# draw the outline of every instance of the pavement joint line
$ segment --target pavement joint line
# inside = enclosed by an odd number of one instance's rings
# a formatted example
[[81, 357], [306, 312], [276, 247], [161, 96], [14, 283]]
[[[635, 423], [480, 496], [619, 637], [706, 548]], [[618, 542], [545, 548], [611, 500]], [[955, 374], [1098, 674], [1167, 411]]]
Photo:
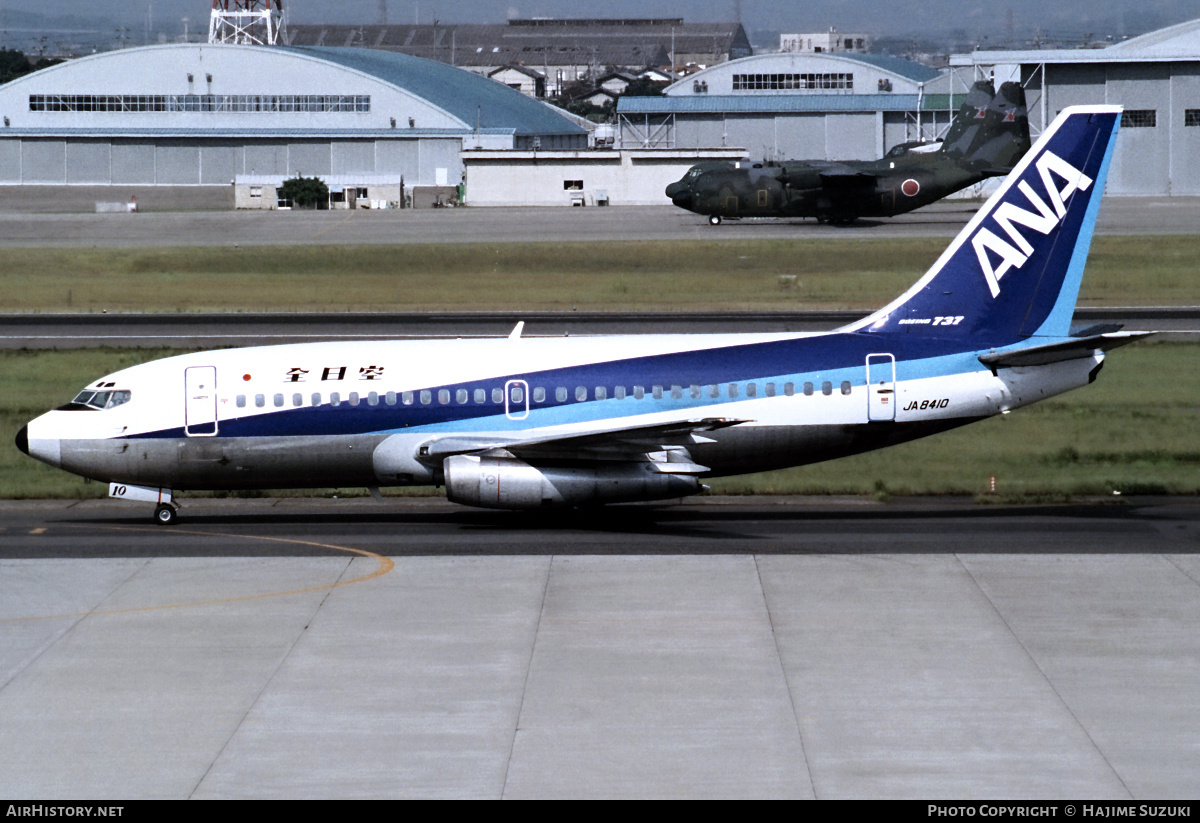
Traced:
[[1013, 628], [966, 563], [960, 553], [955, 552], [954, 557], [962, 569], [980, 594], [987, 602], [1001, 623], [1029, 660], [1050, 690], [1092, 746], [1094, 751], [1108, 768], [1131, 800], [1136, 797], [1127, 784], [1121, 774], [1067, 700], [1059, 690], [1037, 658]]
[[[303, 638], [330, 596], [334, 587], [330, 586], [324, 595], [316, 605], [289, 645], [285, 653], [281, 655], [273, 671], [265, 678], [260, 689], [250, 702], [240, 720], [236, 723], [225, 741], [188, 794], [190, 800], [202, 786], [232, 741], [260, 702], [263, 696]], [[349, 558], [340, 576], [344, 576], [353, 563], [353, 558]]]
[[532, 676], [532, 668], [542, 619], [544, 615], [555, 559], [555, 555], [550, 555], [548, 559], [546, 575], [537, 621], [534, 628], [532, 640], [526, 666], [526, 675], [522, 688], [511, 742], [505, 766], [500, 795], [501, 800], [505, 798], [507, 791], [507, 783], [516, 747], [517, 737], [521, 727], [521, 717], [523, 712], [525, 699]]
[[[9, 618], [0, 618], [0, 624], [5, 623], [111, 615], [215, 605], [299, 594], [332, 589], [366, 581], [386, 574], [394, 569], [394, 562], [389, 558], [367, 550], [291, 538], [249, 535], [242, 535], [214, 532], [174, 529], [173, 533], [232, 539], [257, 540], [293, 544], [346, 552], [377, 560], [380, 566], [369, 574], [348, 580], [340, 580], [331, 584], [279, 592], [272, 592], [213, 600], [109, 610]], [[79, 526], [64, 525], [65, 528], [81, 528], [145, 532], [149, 529], [161, 527]]]
[[817, 793], [810, 760], [805, 746], [803, 728], [796, 707], [796, 703], [787, 669], [784, 661], [774, 618], [762, 579], [762, 574], [759, 561], [761, 556], [755, 553], [753, 560], [765, 611], [767, 615], [778, 662], [796, 727], [797, 735], [801, 753], [803, 758], [809, 783], [814, 799], [822, 799]]

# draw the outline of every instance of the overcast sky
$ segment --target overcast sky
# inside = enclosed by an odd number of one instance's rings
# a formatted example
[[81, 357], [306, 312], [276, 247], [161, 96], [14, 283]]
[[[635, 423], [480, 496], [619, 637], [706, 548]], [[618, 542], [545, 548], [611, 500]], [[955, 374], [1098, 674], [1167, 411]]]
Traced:
[[[690, 22], [729, 21], [740, 5], [742, 20], [749, 30], [813, 31], [835, 26], [843, 30], [860, 30], [876, 36], [916, 32], [926, 29], [975, 31], [992, 27], [1003, 33], [1011, 11], [1013, 28], [1019, 32], [1034, 29], [1128, 35], [1200, 17], [1200, 0], [993, 0], [979, 3], [968, 0], [740, 0], [604, 0], [600, 2], [565, 2], [561, 0], [386, 0], [390, 22], [501, 22], [509, 16], [606, 17], [681, 17]], [[143, 30], [149, 13], [156, 30], [178, 30], [182, 16], [190, 17], [192, 32], [206, 28], [211, 0], [0, 0], [0, 29], [18, 26], [22, 12], [34, 12], [48, 17], [79, 16], [106, 26], [126, 26], [135, 31]], [[295, 22], [376, 23], [380, 14], [380, 0], [284, 0], [290, 19]]]

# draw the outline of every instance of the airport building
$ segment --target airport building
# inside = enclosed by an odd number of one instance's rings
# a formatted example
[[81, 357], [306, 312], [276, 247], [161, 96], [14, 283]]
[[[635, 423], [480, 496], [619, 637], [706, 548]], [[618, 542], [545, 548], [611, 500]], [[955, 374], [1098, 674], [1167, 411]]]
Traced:
[[598, 78], [611, 68], [638, 74], [650, 67], [697, 65], [706, 66], [751, 54], [752, 50], [744, 28], [738, 23], [686, 23], [682, 18], [584, 19], [511, 19], [505, 24], [434, 24], [408, 25], [391, 23], [372, 25], [291, 25], [288, 34], [290, 45], [358, 47], [397, 52], [446, 63], [487, 76], [518, 66], [541, 75], [541, 84], [522, 84], [522, 91], [540, 96], [557, 96], [567, 86], [586, 77]]
[[1119, 104], [1125, 107], [1106, 190], [1117, 195], [1200, 195], [1200, 67], [1200, 19], [1149, 33], [1103, 49], [1004, 51], [980, 51], [951, 58], [953, 70], [969, 78], [993, 75], [997, 84], [1014, 79], [1025, 86], [1032, 134], [1036, 137], [1064, 107], [1080, 104]]
[[[152, 189], [208, 193], [203, 208], [217, 201], [257, 208], [278, 207], [277, 187], [287, 176], [318, 176], [331, 185], [333, 206], [425, 205], [450, 198], [465, 172], [469, 205], [667, 203], [663, 188], [696, 162], [718, 158], [876, 160], [899, 142], [940, 138], [972, 83], [981, 76], [1024, 84], [1035, 138], [1063, 107], [1077, 103], [1121, 103], [1126, 109], [1107, 187], [1114, 195], [1200, 195], [1200, 20], [1157, 31], [1105, 49], [978, 52], [954, 57], [949, 73], [891, 57], [847, 52], [794, 52], [744, 56], [740, 26], [712, 32], [676, 30], [675, 54], [720, 60], [668, 87], [663, 97], [620, 97], [612, 136], [591, 138], [592, 126], [532, 98], [558, 78], [547, 51], [521, 66], [516, 57], [537, 42], [562, 42], [563, 72], [583, 70], [582, 51], [568, 47], [573, 35], [589, 30], [599, 42], [661, 43], [678, 22], [629, 21], [606, 28], [600, 20], [491, 27], [491, 58], [480, 39], [470, 60], [455, 56], [466, 41], [450, 34], [451, 57], [471, 70], [399, 51], [416, 49], [428, 32], [431, 53], [446, 47], [445, 39], [419, 28], [383, 27], [364, 40], [330, 27], [302, 35], [323, 45], [257, 46], [222, 44], [174, 44], [122, 50], [76, 59], [0, 86], [0, 193], [21, 188], [111, 189], [115, 198]], [[343, 47], [348, 42], [380, 48]]]
[[241, 178], [266, 208], [274, 205], [275, 185], [292, 176], [335, 178], [361, 203], [393, 202], [401, 180], [411, 195], [422, 189], [453, 189], [463, 177], [463, 150], [580, 149], [588, 145], [588, 131], [571, 119], [505, 85], [444, 64], [402, 54], [360, 49], [180, 44], [122, 50], [81, 58], [29, 75], [0, 87], [0, 186], [229, 187]]

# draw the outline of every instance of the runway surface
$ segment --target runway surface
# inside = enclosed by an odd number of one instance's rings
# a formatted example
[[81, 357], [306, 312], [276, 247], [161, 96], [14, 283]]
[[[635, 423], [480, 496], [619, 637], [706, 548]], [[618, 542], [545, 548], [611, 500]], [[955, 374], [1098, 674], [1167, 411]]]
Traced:
[[618, 507], [597, 515], [538, 516], [468, 510], [437, 499], [187, 500], [177, 528], [150, 526], [148, 507], [114, 501], [0, 503], [0, 793], [11, 798], [262, 797], [822, 797], [1168, 799], [1200, 794], [1200, 501], [1134, 497], [1058, 506], [1003, 507], [953, 499], [875, 501], [781, 498], [705, 498], [670, 507]]
[[[979, 201], [944, 200], [920, 210], [889, 219], [863, 219], [848, 227], [821, 225], [812, 220], [743, 220], [710, 227], [705, 218], [671, 206], [588, 208], [482, 208], [364, 211], [245, 211], [164, 212], [125, 214], [36, 213], [0, 209], [0, 246], [148, 247], [163, 246], [450, 243], [461, 242], [483, 243], [642, 240], [953, 237], [979, 208]], [[1196, 234], [1200, 225], [1200, 197], [1167, 198], [1104, 198], [1097, 227], [1099, 234], [1136, 235]]]

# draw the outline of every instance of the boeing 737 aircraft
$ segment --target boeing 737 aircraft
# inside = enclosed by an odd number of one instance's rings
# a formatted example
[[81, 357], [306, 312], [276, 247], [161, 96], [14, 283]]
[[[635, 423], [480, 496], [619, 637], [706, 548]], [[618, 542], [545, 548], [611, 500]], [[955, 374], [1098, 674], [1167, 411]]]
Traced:
[[194, 353], [147, 363], [101, 377], [66, 405], [32, 420], [16, 437], [19, 448], [37, 459], [85, 477], [110, 482], [111, 496], [154, 502], [159, 523], [175, 521], [173, 490], [444, 484], [450, 501], [489, 508], [520, 509], [676, 498], [701, 492], [703, 478], [811, 463], [925, 437], [1041, 400], [1093, 382], [1108, 351], [1146, 334], [1118, 332], [1072, 336], [1069, 329], [1120, 117], [1119, 107], [1095, 106], [1066, 109], [924, 276], [890, 305], [855, 323], [830, 333], [675, 335], [572, 338], [521, 338], [520, 327], [507, 339], [299, 344]]

